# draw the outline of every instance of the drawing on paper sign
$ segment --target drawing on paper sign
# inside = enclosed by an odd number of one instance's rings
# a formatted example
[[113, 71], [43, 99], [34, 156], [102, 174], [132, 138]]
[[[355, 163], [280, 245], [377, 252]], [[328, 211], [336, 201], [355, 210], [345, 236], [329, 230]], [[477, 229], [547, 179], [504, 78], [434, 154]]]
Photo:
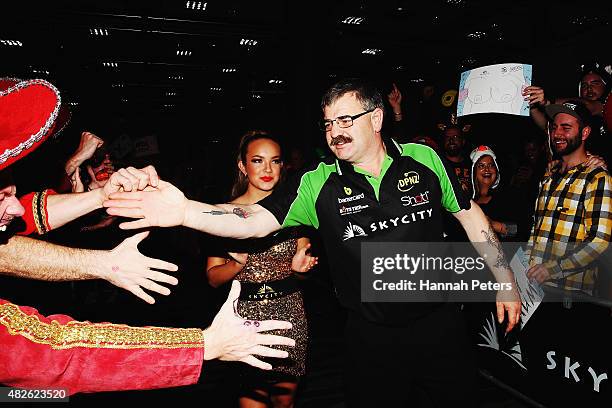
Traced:
[[457, 116], [461, 116], [479, 113], [504, 113], [525, 116], [529, 116], [529, 106], [522, 96], [522, 92], [524, 88], [531, 85], [532, 71], [532, 66], [528, 64], [509, 63], [486, 66], [466, 71], [461, 74], [458, 97]]

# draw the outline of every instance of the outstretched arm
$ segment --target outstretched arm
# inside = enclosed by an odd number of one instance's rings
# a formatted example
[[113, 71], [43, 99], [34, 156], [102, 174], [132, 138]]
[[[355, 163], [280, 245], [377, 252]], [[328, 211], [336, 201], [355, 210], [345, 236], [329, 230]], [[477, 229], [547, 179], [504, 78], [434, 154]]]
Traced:
[[96, 189], [88, 192], [80, 193], [49, 195], [47, 199], [46, 211], [50, 228], [55, 229], [60, 227], [73, 220], [101, 207], [105, 199], [112, 193], [119, 191], [131, 191], [142, 190], [148, 186], [157, 186], [159, 179], [155, 169], [151, 166], [140, 169], [129, 167], [125, 169], [120, 169], [112, 175], [103, 188]]
[[145, 232], [133, 236], [125, 240], [111, 251], [101, 250], [89, 250], [60, 246], [26, 237], [16, 236], [9, 239], [7, 243], [0, 246], [0, 273], [30, 279], [53, 281], [64, 281], [98, 279], [103, 279], [134, 294], [149, 303], [154, 303], [154, 298], [145, 292], [142, 288], [165, 295], [169, 295], [171, 290], [155, 282], [177, 285], [178, 281], [175, 277], [154, 270], [177, 271], [178, 266], [158, 259], [146, 257], [139, 252], [137, 246], [149, 233]]
[[226, 236], [236, 238], [243, 238], [264, 237], [277, 230], [281, 227], [274, 216], [266, 209], [257, 204], [246, 206], [231, 204], [223, 204], [211, 205], [195, 201], [189, 200], [187, 206], [185, 220], [182, 225], [190, 228], [206, 232], [219, 236]]
[[469, 210], [462, 210], [453, 214], [460, 222], [472, 243], [483, 243], [475, 246], [480, 255], [485, 259], [487, 264], [498, 282], [503, 283], [511, 283], [514, 289], [511, 293], [504, 295], [501, 299], [498, 291], [497, 312], [497, 316], [500, 323], [504, 320], [505, 311], [508, 311], [508, 321], [507, 332], [511, 330], [519, 321], [521, 309], [520, 295], [516, 289], [516, 285], [514, 275], [507, 262], [499, 241], [495, 233], [491, 227], [485, 215], [476, 203], [472, 202]]
[[247, 206], [232, 204], [224, 204], [212, 205], [187, 199], [181, 191], [171, 184], [160, 180], [158, 188], [149, 191], [127, 192], [119, 192], [111, 194], [109, 199], [104, 204], [109, 214], [114, 215], [140, 219], [120, 224], [122, 229], [135, 229], [156, 226], [166, 227], [175, 226], [183, 226], [218, 236], [237, 238], [263, 237], [277, 230], [281, 227], [271, 212], [256, 204]]
[[240, 294], [240, 284], [235, 281], [228, 297], [208, 329], [182, 329], [155, 327], [132, 327], [120, 324], [80, 322], [64, 315], [42, 316], [34, 308], [18, 306], [0, 299], [0, 349], [7, 352], [0, 354], [0, 383], [21, 388], [66, 388], [69, 395], [81, 392], [96, 392], [162, 388], [193, 384], [200, 379], [203, 361], [214, 359], [243, 362], [263, 369], [272, 369], [271, 365], [262, 361], [255, 356], [286, 358], [289, 353], [268, 346], [281, 345], [293, 347], [296, 342], [290, 338], [262, 333], [271, 330], [285, 330], [291, 328], [291, 323], [277, 320], [257, 321], [246, 320], [237, 315], [233, 307]]

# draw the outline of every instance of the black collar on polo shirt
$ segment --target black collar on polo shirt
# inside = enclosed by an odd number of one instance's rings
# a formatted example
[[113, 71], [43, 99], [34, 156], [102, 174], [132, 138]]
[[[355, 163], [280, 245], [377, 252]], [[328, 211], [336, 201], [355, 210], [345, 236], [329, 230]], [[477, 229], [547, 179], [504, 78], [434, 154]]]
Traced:
[[[386, 148], [386, 152], [391, 158], [395, 159], [400, 157], [403, 151], [401, 147], [395, 140], [391, 138], [387, 138], [383, 137], [383, 142]], [[345, 173], [349, 174], [351, 173], [355, 173], [354, 166], [350, 163], [344, 160], [340, 160], [336, 158], [335, 161], [336, 168], [338, 175], [342, 176]]]

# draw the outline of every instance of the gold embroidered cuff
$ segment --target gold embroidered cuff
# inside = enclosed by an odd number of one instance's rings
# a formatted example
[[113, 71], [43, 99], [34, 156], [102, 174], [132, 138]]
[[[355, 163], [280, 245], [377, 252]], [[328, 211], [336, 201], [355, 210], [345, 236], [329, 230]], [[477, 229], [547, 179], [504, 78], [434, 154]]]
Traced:
[[71, 321], [65, 324], [54, 321], [49, 323], [41, 322], [38, 316], [25, 313], [13, 303], [0, 304], [0, 324], [6, 327], [10, 334], [22, 336], [36, 343], [48, 345], [55, 349], [68, 349], [76, 347], [102, 348], [109, 349], [133, 349], [142, 348], [146, 349], [167, 348], [204, 348], [203, 333], [201, 329], [182, 329], [151, 327], [133, 327], [125, 325]]

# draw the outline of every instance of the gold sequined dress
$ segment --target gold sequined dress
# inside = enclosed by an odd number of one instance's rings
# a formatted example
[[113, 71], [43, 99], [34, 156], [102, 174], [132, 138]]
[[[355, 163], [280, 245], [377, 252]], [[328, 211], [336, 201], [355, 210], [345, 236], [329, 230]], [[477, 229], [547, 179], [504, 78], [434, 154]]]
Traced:
[[[289, 321], [294, 325], [290, 331], [271, 331], [270, 334], [276, 334], [292, 338], [296, 341], [295, 347], [277, 347], [288, 351], [289, 357], [285, 359], [264, 359], [272, 364], [275, 372], [297, 377], [303, 375], [305, 371], [305, 363], [308, 335], [307, 325], [302, 294], [299, 290], [288, 295], [269, 299], [265, 298], [261, 300], [239, 300], [238, 305], [238, 313], [245, 318], [255, 320], [266, 320], [271, 319]], [[297, 240], [295, 231], [281, 231], [278, 235], [262, 239], [273, 245], [261, 245], [261, 239], [258, 246], [253, 244], [244, 267], [235, 278], [242, 282], [255, 283], [258, 289], [255, 293], [266, 294], [275, 289], [274, 283], [291, 277], [294, 273], [291, 268], [292, 259], [297, 250]]]

